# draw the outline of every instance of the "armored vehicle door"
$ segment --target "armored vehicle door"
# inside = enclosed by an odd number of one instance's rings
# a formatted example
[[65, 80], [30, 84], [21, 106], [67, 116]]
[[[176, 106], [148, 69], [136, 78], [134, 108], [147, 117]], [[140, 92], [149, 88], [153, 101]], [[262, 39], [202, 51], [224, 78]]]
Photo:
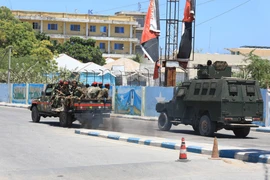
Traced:
[[257, 99], [261, 99], [261, 95], [259, 91], [259, 87], [255, 85], [255, 81], [241, 80], [228, 80], [227, 88], [228, 90], [228, 96], [222, 100], [222, 105], [223, 111], [225, 111], [227, 116], [234, 117], [242, 117], [246, 119], [251, 121], [252, 117], [252, 116], [256, 115], [256, 112], [260, 111], [261, 107], [260, 107], [262, 103], [257, 103]]
[[185, 108], [184, 103], [184, 98], [186, 94], [186, 87], [179, 87], [175, 92], [174, 99], [175, 103], [174, 104], [175, 107], [170, 107], [174, 109], [173, 113], [173, 117], [180, 118], [182, 118], [183, 117]]

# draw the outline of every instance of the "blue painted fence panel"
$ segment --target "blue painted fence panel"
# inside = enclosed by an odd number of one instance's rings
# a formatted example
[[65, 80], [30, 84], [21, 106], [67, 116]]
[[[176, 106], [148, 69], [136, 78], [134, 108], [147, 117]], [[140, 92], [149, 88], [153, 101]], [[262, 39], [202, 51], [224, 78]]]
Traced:
[[26, 84], [13, 84], [12, 93], [12, 103], [26, 104]]
[[0, 87], [0, 102], [8, 102], [9, 101], [8, 98], [8, 84], [2, 84], [1, 82]]
[[126, 86], [116, 86], [115, 91], [115, 112], [119, 114], [139, 115], [141, 115], [141, 107], [142, 91], [142, 87], [138, 86], [134, 87]]
[[146, 87], [145, 90], [145, 116], [159, 116], [159, 112], [158, 114], [155, 109], [157, 102], [168, 101], [169, 101], [172, 99], [173, 95], [173, 87]]
[[31, 104], [32, 100], [37, 98], [40, 97], [41, 97], [41, 92], [42, 92], [44, 88], [44, 84], [29, 84], [28, 91], [28, 104]]

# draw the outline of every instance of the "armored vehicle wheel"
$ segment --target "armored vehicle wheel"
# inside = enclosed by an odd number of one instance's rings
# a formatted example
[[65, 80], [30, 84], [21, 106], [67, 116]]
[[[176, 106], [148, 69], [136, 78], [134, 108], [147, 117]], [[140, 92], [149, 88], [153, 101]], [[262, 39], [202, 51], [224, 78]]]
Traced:
[[169, 131], [172, 125], [172, 124], [169, 120], [167, 114], [164, 112], [162, 112], [159, 117], [158, 120], [158, 126], [160, 130], [165, 131]]
[[204, 115], [200, 118], [199, 127], [199, 131], [200, 135], [205, 136], [213, 136], [216, 128], [216, 124], [212, 122], [211, 122], [210, 118], [206, 115]]
[[33, 106], [32, 109], [31, 118], [32, 116], [32, 121], [37, 123], [40, 122], [40, 117], [39, 112], [36, 106]]
[[64, 112], [60, 112], [59, 120], [61, 128], [62, 127], [71, 127], [73, 121], [72, 116], [72, 115], [67, 112], [63, 111]]
[[240, 138], [244, 138], [248, 135], [250, 131], [250, 127], [246, 127], [242, 128], [239, 128], [233, 129], [233, 131], [236, 137]]

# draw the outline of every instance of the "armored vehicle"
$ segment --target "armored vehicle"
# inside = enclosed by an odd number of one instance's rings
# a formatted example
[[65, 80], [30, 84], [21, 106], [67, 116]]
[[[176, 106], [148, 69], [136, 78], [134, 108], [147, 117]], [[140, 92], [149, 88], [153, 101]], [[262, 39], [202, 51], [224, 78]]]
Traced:
[[254, 80], [247, 80], [231, 77], [231, 67], [224, 61], [217, 61], [213, 63], [209, 60], [206, 65], [197, 65], [197, 78], [189, 81], [183, 82], [181, 85], [174, 88], [174, 94], [173, 99], [168, 102], [156, 103], [156, 111], [160, 113], [158, 120], [158, 126], [160, 130], [169, 131], [172, 125], [177, 125], [181, 124], [190, 125], [193, 127], [194, 131], [204, 136], [213, 136], [215, 132], [222, 129], [231, 130], [233, 131], [236, 137], [245, 138], [249, 133], [251, 127], [259, 127], [251, 122], [258, 121], [262, 121], [263, 111], [263, 102], [258, 82]]

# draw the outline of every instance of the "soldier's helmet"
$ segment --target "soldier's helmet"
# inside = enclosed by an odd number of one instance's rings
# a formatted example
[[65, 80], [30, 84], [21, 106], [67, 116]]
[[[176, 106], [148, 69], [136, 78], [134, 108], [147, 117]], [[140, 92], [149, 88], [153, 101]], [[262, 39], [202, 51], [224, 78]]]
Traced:
[[59, 84], [62, 85], [63, 85], [64, 81], [63, 83], [63, 80], [59, 80]]
[[93, 86], [97, 86], [97, 82], [94, 82], [90, 85]]
[[70, 83], [68, 81], [64, 81], [64, 85], [68, 85]]
[[109, 88], [110, 86], [110, 84], [108, 83], [104, 85], [106, 86], [104, 87]]
[[99, 82], [98, 85], [101, 89], [103, 87], [103, 83], [101, 82]]

